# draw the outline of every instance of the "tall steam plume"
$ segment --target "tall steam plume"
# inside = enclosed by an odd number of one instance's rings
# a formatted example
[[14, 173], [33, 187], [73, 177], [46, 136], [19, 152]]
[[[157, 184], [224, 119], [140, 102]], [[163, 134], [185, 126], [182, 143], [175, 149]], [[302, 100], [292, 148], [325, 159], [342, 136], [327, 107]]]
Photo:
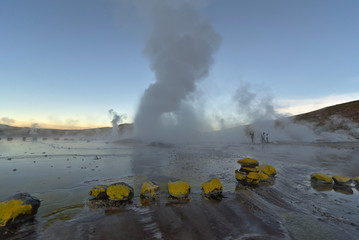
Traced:
[[[189, 111], [181, 109], [188, 96], [196, 90], [196, 83], [207, 76], [213, 61], [213, 56], [215, 52], [219, 47], [221, 40], [220, 35], [215, 32], [208, 21], [201, 19], [194, 6], [189, 3], [174, 6], [167, 2], [158, 0], [157, 4], [151, 5], [151, 14], [153, 17], [153, 29], [144, 50], [145, 55], [149, 58], [151, 70], [155, 73], [156, 81], [149, 86], [145, 91], [140, 103], [135, 119], [135, 130], [137, 135], [143, 138], [157, 138], [161, 136], [161, 132], [166, 131], [166, 124], [169, 118], [174, 129], [179, 123], [186, 124], [186, 120]], [[182, 116], [184, 111], [186, 116]]]

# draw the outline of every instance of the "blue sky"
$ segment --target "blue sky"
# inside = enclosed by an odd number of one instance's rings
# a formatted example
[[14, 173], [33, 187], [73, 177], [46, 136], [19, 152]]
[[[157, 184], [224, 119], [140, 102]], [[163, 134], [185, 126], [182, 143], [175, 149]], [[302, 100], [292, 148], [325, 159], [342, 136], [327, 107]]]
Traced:
[[[132, 122], [143, 91], [155, 80], [143, 51], [152, 25], [141, 15], [130, 1], [100, 0], [57, 1], [37, 0], [28, 1], [6, 0], [0, 2], [0, 123], [10, 123], [14, 125], [28, 125], [36, 122], [45, 127], [83, 127], [110, 126], [109, 108], [127, 116], [126, 122]], [[231, 97], [242, 82], [249, 83], [258, 95], [270, 94], [278, 111], [295, 113], [308, 111], [337, 103], [359, 99], [359, 1], [343, 1], [319, 0], [315, 1], [259, 0], [243, 1], [239, 0], [213, 1], [205, 2], [199, 10], [204, 18], [208, 19], [222, 38], [222, 44], [215, 56], [215, 62], [208, 77], [199, 84], [198, 91], [207, 113], [216, 112], [219, 108], [223, 117], [233, 110]]]

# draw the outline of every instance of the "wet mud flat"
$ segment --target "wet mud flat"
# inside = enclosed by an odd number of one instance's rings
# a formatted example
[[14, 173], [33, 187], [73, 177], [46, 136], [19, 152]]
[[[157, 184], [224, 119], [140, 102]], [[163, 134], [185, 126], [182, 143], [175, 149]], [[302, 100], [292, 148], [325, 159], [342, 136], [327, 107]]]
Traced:
[[[145, 144], [121, 144], [102, 141], [52, 140], [32, 142], [15, 141], [0, 143], [0, 196], [1, 200], [17, 192], [28, 192], [42, 200], [37, 214], [33, 220], [18, 227], [1, 233], [1, 238], [8, 239], [179, 239], [357, 239], [359, 235], [359, 193], [357, 188], [344, 189], [328, 188], [317, 188], [310, 182], [310, 175], [314, 172], [322, 172], [332, 175], [359, 176], [359, 144], [353, 143], [288, 144], [284, 143], [278, 144], [207, 143], [173, 145]], [[116, 208], [91, 208], [88, 191], [94, 186], [100, 184], [109, 184], [121, 181], [131, 184], [135, 191], [133, 202]], [[256, 158], [262, 164], [270, 164], [278, 170], [273, 185], [254, 188], [238, 184], [235, 178], [234, 170], [240, 168], [237, 160], [244, 157]], [[168, 180], [183, 180], [191, 185], [190, 201], [172, 201], [168, 199], [167, 184]], [[223, 200], [207, 200], [201, 196], [201, 184], [215, 176], [223, 183]], [[147, 180], [157, 181], [161, 190], [159, 200], [151, 203], [141, 202], [139, 195], [141, 184]]]

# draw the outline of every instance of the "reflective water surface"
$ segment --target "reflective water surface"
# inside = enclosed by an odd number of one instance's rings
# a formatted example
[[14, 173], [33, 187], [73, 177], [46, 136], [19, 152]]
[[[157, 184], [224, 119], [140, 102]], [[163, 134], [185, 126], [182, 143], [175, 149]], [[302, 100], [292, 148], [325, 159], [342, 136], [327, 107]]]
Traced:
[[[227, 143], [219, 142], [171, 145], [167, 144], [149, 144], [134, 142], [124, 142], [120, 143], [95, 140], [67, 139], [48, 139], [35, 141], [18, 139], [11, 141], [0, 140], [0, 201], [18, 192], [28, 192], [41, 200], [41, 205], [34, 220], [15, 229], [11, 229], [1, 238], [14, 239], [356, 239], [359, 234], [359, 190], [353, 186], [346, 188], [312, 186], [309, 176], [314, 172], [321, 172], [331, 175], [342, 175], [354, 177], [359, 175], [359, 144], [355, 142], [349, 143], [329, 143], [313, 144], [309, 143], [255, 144]], [[119, 208], [103, 209], [90, 209], [88, 203], [89, 197], [88, 193], [91, 187], [100, 184], [108, 185], [118, 181], [126, 182], [134, 188], [135, 192], [133, 203]], [[270, 164], [278, 170], [274, 185], [265, 187], [251, 188], [239, 185], [235, 178], [234, 170], [240, 168], [237, 160], [244, 157], [256, 158], [262, 164]], [[190, 201], [184, 202], [168, 201], [167, 183], [170, 179], [187, 181], [191, 187]], [[208, 200], [201, 197], [201, 184], [214, 177], [219, 178], [224, 188], [224, 198], [220, 201]], [[145, 180], [153, 180], [161, 186], [160, 200], [149, 204], [141, 203], [139, 196], [141, 185]]]

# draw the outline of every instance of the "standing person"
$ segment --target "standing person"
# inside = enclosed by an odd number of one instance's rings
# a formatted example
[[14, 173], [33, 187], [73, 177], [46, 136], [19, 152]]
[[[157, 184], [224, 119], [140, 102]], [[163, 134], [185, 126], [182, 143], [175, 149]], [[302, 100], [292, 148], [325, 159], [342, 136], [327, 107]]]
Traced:
[[263, 132], [261, 136], [261, 143], [263, 144], [265, 141], [265, 132]]
[[268, 133], [266, 133], [266, 143], [268, 143], [269, 142], [268, 137]]
[[254, 131], [251, 131], [250, 134], [251, 140], [253, 145], [254, 141]]

